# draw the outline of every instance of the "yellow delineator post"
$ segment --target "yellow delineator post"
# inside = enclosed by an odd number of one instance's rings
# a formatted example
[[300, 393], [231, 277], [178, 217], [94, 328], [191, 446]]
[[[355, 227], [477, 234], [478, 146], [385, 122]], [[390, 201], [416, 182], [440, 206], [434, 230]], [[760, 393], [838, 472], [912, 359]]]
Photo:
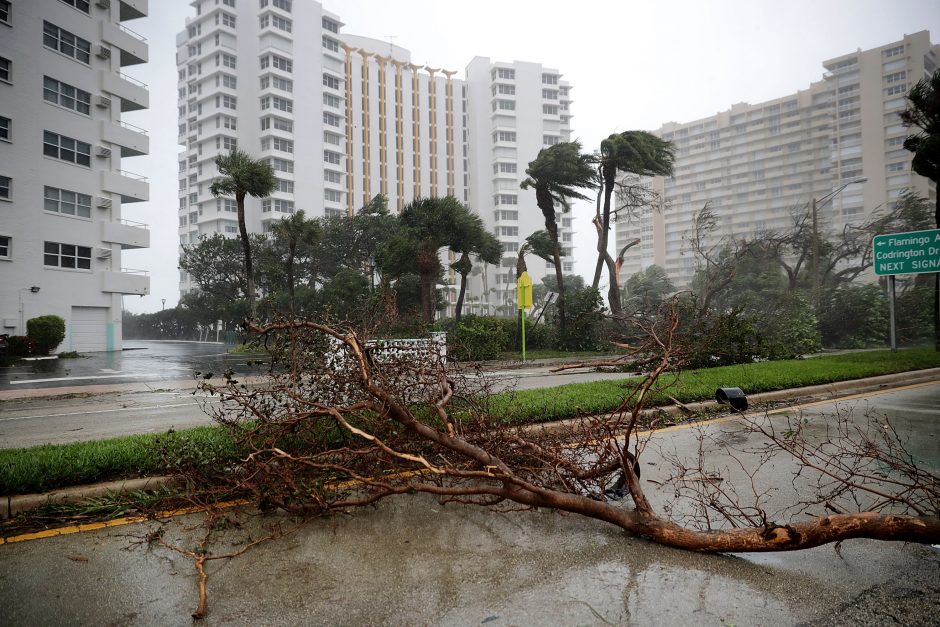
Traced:
[[522, 361], [525, 361], [526, 348], [525, 347], [525, 310], [532, 307], [532, 287], [533, 283], [531, 278], [527, 272], [523, 272], [517, 280], [517, 300], [518, 308], [521, 312], [522, 320], [521, 333]]

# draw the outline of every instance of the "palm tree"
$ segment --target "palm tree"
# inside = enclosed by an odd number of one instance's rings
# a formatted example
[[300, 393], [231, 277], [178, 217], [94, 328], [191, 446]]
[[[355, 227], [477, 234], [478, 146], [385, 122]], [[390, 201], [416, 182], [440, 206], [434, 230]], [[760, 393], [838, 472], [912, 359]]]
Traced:
[[245, 196], [260, 198], [268, 196], [278, 185], [272, 167], [265, 161], [252, 159], [246, 152], [233, 148], [228, 155], [220, 155], [214, 160], [221, 177], [212, 183], [210, 190], [214, 197], [227, 196], [234, 196], [236, 201], [238, 224], [245, 260], [245, 266], [247, 281], [247, 292], [250, 318], [256, 317], [255, 289], [250, 241], [246, 225], [244, 204]]
[[451, 264], [451, 268], [461, 275], [461, 283], [455, 309], [455, 319], [460, 322], [462, 315], [462, 309], [466, 290], [467, 278], [472, 269], [471, 255], [475, 255], [481, 262], [488, 264], [496, 264], [500, 263], [503, 251], [502, 246], [493, 234], [487, 231], [480, 217], [463, 206], [463, 210], [459, 224], [454, 226], [460, 231], [450, 248], [454, 252], [460, 254], [459, 259]]
[[438, 251], [443, 247], [458, 247], [462, 233], [461, 223], [465, 222], [465, 215], [468, 210], [452, 195], [441, 198], [426, 198], [416, 199], [404, 207], [398, 218], [404, 229], [403, 237], [392, 245], [397, 251], [393, 256], [402, 261], [406, 260], [417, 269], [420, 281], [423, 315], [425, 322], [432, 323], [434, 319], [433, 297], [435, 280], [439, 275], [442, 268]]
[[611, 206], [612, 195], [617, 185], [617, 173], [628, 173], [640, 176], [672, 176], [675, 157], [675, 148], [673, 144], [645, 131], [627, 131], [619, 134], [613, 134], [601, 142], [600, 150], [597, 156], [598, 173], [601, 185], [599, 192], [598, 201], [603, 197], [603, 210], [595, 219], [595, 225], [598, 231], [598, 258], [592, 286], [597, 290], [604, 263], [608, 268], [610, 286], [608, 298], [612, 314], [616, 317], [621, 314], [619, 275], [615, 262], [608, 253], [608, 245], [611, 219], [613, 212]]
[[530, 162], [526, 172], [528, 176], [521, 184], [522, 189], [534, 188], [536, 195], [536, 202], [544, 217], [545, 225], [553, 245], [553, 260], [559, 292], [558, 305], [560, 338], [566, 338], [566, 324], [564, 294], [564, 284], [555, 208], [556, 203], [561, 204], [564, 213], [570, 210], [570, 199], [589, 199], [579, 190], [596, 188], [596, 179], [591, 156], [582, 154], [580, 143], [576, 141], [556, 144], [541, 150], [535, 160]]
[[[931, 77], [920, 79], [911, 89], [907, 95], [908, 105], [900, 115], [904, 124], [909, 127], [916, 127], [920, 131], [906, 138], [903, 147], [913, 153], [912, 168], [914, 172], [931, 180], [940, 186], [940, 70], [936, 70]], [[935, 349], [940, 352], [940, 272], [935, 277], [934, 300], [934, 323]], [[940, 229], [940, 193], [938, 193], [934, 216], [936, 227]]]
[[304, 210], [299, 210], [295, 213], [272, 224], [272, 229], [275, 239], [285, 243], [287, 250], [287, 256], [285, 262], [286, 279], [289, 298], [289, 307], [292, 314], [295, 309], [295, 260], [299, 248], [310, 248], [321, 238], [323, 231], [318, 221], [306, 219]]

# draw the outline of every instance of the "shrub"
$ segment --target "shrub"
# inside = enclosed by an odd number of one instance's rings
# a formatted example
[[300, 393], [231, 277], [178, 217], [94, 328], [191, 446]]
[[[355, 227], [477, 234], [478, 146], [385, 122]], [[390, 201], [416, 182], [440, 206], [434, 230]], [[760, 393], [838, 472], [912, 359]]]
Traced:
[[817, 313], [823, 344], [828, 347], [839, 348], [864, 348], [884, 345], [888, 329], [888, 303], [878, 285], [873, 284], [865, 285], [849, 285], [833, 290], [827, 290], [821, 293]]
[[7, 339], [10, 351], [10, 354], [15, 357], [26, 357], [34, 353], [35, 351], [33, 343], [27, 336], [11, 336]]
[[760, 356], [772, 359], [790, 359], [818, 351], [822, 348], [820, 332], [817, 325], [817, 319], [809, 302], [798, 293], [785, 293], [775, 301], [774, 315], [764, 317], [759, 321], [758, 329], [762, 334], [763, 346]]
[[473, 361], [495, 359], [511, 344], [511, 337], [506, 330], [506, 325], [496, 318], [471, 316], [464, 316], [459, 323], [455, 322], [451, 325], [444, 325], [448, 333], [448, 355], [458, 360], [469, 360]]
[[63, 340], [65, 336], [65, 321], [61, 317], [54, 315], [46, 315], [27, 320], [27, 336], [34, 344], [37, 353], [45, 355], [60, 344]]

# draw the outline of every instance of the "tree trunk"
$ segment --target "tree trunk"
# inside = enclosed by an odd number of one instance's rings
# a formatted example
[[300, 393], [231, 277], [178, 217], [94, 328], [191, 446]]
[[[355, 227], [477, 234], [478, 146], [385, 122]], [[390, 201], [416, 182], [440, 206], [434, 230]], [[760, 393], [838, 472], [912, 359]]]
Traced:
[[296, 243], [294, 242], [290, 242], [288, 250], [288, 256], [286, 266], [286, 270], [288, 286], [289, 300], [289, 309], [292, 315], [295, 310], [295, 296], [294, 273], [294, 262]]
[[460, 322], [462, 315], [462, 308], [466, 290], [467, 278], [467, 273], [460, 272], [461, 279], [461, 283], [455, 307], [455, 321]]
[[566, 335], [566, 319], [564, 282], [561, 261], [560, 248], [557, 223], [555, 219], [554, 200], [549, 191], [537, 187], [536, 192], [537, 204], [544, 216], [546, 228], [553, 244], [553, 256], [558, 292], [558, 303], [557, 301], [559, 335], [563, 342]]
[[[598, 288], [604, 260], [602, 254], [603, 249], [602, 247], [600, 233], [598, 235], [598, 244], [597, 248], [598, 254], [598, 258], [592, 283], [593, 290]], [[602, 196], [605, 192], [606, 187], [602, 185], [602, 187], [598, 190], [596, 200], [596, 213], [595, 220], [597, 220], [599, 224], [603, 224], [603, 219], [601, 213], [601, 200]]]
[[244, 205], [245, 197], [245, 192], [238, 191], [236, 195], [238, 226], [245, 259], [245, 264], [247, 292], [247, 296], [249, 308], [249, 319], [253, 321], [256, 317], [255, 289], [250, 240], [247, 230]]

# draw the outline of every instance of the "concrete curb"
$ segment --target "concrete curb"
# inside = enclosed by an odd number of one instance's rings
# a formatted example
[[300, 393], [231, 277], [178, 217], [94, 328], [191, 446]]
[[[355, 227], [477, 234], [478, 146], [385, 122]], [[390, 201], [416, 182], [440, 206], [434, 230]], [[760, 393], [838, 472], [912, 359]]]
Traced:
[[85, 499], [103, 496], [113, 493], [118, 493], [122, 494], [140, 490], [154, 490], [164, 487], [169, 487], [180, 484], [181, 480], [177, 477], [169, 476], [159, 476], [122, 480], [68, 487], [42, 494], [15, 495], [3, 497], [6, 501], [6, 507], [0, 510], [0, 519], [10, 518], [21, 512], [28, 511], [49, 504], [77, 503]]
[[[748, 396], [751, 403], [762, 403], [786, 400], [803, 399], [834, 400], [841, 397], [925, 382], [940, 382], [940, 367], [813, 386], [755, 394]], [[42, 494], [17, 495], [1, 497], [6, 500], [6, 507], [0, 510], [0, 519], [5, 519], [49, 503], [74, 503], [85, 499], [115, 492], [122, 493], [147, 489], [153, 490], [165, 486], [179, 485], [181, 478], [170, 476], [153, 477], [109, 482], [70, 487]], [[552, 432], [564, 430], [578, 424], [577, 418], [531, 425], [530, 429]], [[714, 410], [720, 407], [715, 400], [685, 404], [685, 408], [693, 412]], [[683, 408], [672, 406], [653, 408], [645, 411], [652, 413], [666, 413], [672, 415], [684, 412]]]

